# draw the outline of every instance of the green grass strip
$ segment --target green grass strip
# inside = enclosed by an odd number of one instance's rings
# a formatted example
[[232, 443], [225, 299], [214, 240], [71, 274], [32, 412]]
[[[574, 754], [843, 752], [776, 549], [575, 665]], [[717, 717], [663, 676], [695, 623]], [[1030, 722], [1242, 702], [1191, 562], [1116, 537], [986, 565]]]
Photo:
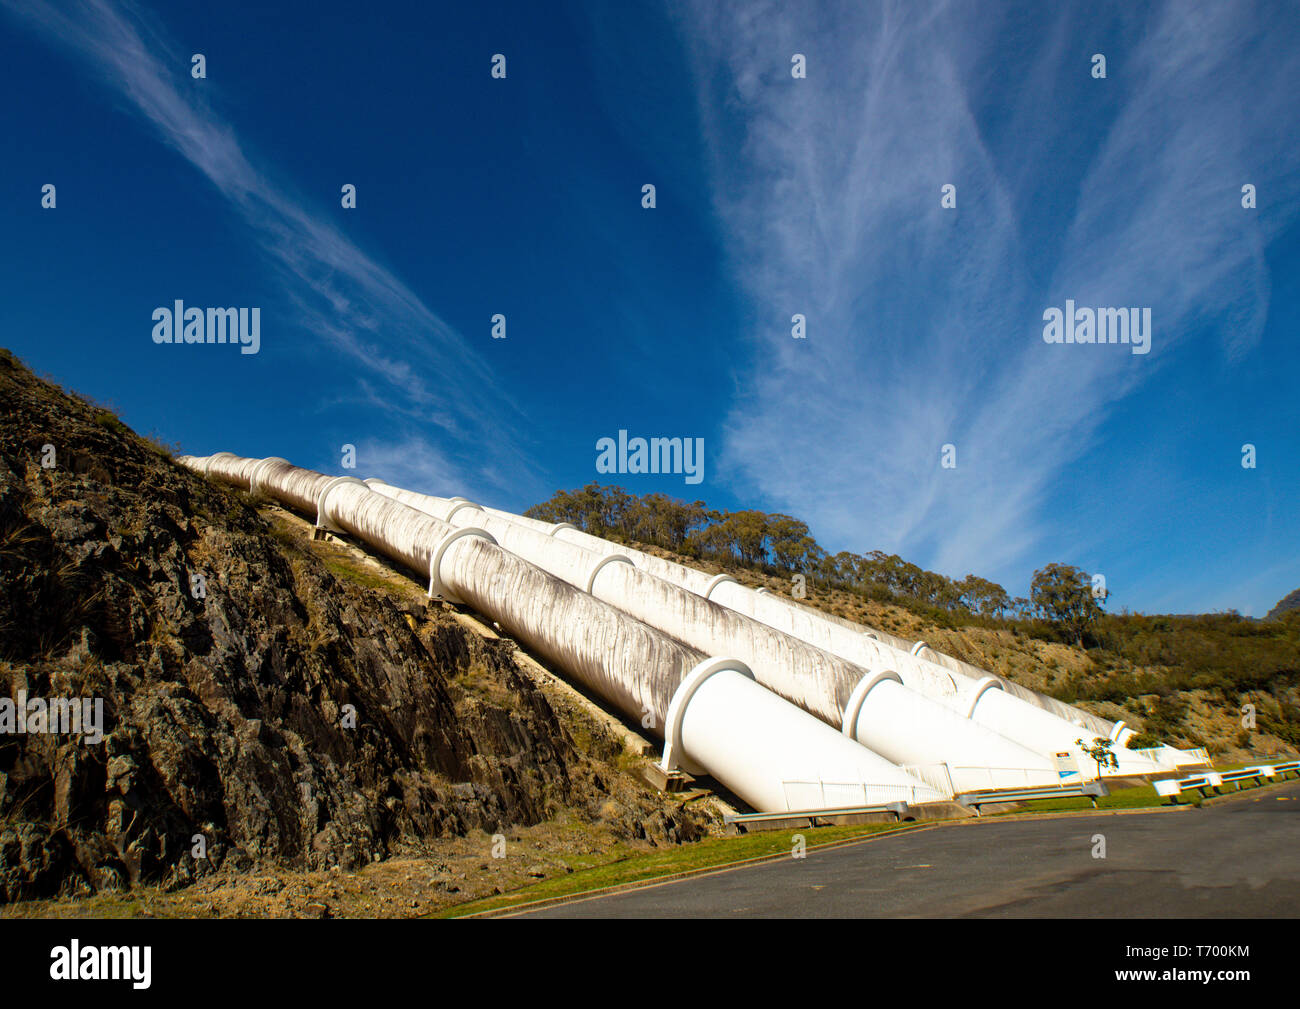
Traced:
[[794, 835], [802, 835], [808, 851], [859, 839], [932, 825], [933, 821], [866, 824], [768, 831], [723, 838], [712, 838], [683, 846], [629, 857], [545, 880], [516, 890], [445, 909], [431, 917], [453, 918], [561, 897], [592, 893], [609, 888], [733, 866], [792, 854]]

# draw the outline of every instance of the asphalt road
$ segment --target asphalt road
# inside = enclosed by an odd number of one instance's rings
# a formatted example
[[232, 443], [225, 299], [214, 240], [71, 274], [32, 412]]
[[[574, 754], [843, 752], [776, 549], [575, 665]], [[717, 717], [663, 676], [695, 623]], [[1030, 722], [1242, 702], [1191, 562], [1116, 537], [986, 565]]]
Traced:
[[[805, 855], [555, 906], [533, 913], [534, 917], [1106, 917], [1300, 917], [1300, 781], [1237, 799], [1183, 812], [1001, 821], [966, 821]], [[1093, 857], [1096, 834], [1104, 834], [1106, 858]]]

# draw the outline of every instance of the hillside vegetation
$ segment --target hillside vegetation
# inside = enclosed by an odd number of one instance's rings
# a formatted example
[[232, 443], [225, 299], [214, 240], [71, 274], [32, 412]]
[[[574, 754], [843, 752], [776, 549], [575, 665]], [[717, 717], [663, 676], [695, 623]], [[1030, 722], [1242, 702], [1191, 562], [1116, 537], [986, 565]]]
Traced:
[[1289, 612], [1300, 610], [1300, 589], [1296, 589], [1279, 601], [1276, 605], [1267, 615], [1265, 619], [1270, 620], [1279, 619]]
[[787, 515], [755, 511], [725, 512], [655, 494], [636, 497], [619, 488], [590, 484], [574, 491], [561, 491], [526, 514], [545, 521], [567, 521], [587, 531], [710, 571], [727, 571], [747, 585], [764, 586], [829, 613], [911, 639], [922, 639], [941, 651], [1108, 718], [1124, 720], [1142, 734], [1133, 745], [1203, 746], [1226, 760], [1300, 749], [1300, 610], [1282, 607], [1263, 622], [1230, 613], [1178, 616], [1106, 613], [1104, 592], [1094, 592], [1088, 574], [1064, 564], [1049, 564], [1036, 573], [1031, 598], [1012, 597], [1002, 586], [972, 574], [958, 581], [882, 552], [828, 554], [815, 541], [804, 522]]

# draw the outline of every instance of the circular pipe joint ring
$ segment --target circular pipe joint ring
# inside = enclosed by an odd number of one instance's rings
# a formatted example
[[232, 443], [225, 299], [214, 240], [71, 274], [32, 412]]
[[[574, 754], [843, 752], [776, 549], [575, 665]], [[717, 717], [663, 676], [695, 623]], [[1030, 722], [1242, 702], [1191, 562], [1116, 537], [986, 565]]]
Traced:
[[208, 456], [203, 465], [203, 476], [208, 477], [210, 472], [210, 468], [215, 461], [221, 458], [230, 457], [234, 458], [234, 454], [230, 452], [219, 452]]
[[571, 529], [576, 531], [580, 531], [574, 524], [567, 522], [561, 522], [553, 525], [546, 535], [553, 537], [562, 530], [567, 529]]
[[485, 530], [477, 527], [464, 527], [452, 530], [439, 540], [430, 556], [428, 594], [430, 598], [437, 597], [453, 603], [459, 604], [463, 601], [447, 590], [439, 575], [439, 566], [446, 550], [455, 540], [468, 536], [472, 536], [484, 539], [496, 545], [496, 539]]
[[764, 586], [756, 589], [756, 594], [771, 594], [771, 590]]
[[712, 591], [721, 584], [728, 582], [736, 583], [736, 579], [726, 573], [715, 575], [708, 584], [702, 594], [706, 600], [710, 598]]
[[918, 657], [921, 650], [930, 646], [926, 642], [919, 640], [910, 648], [910, 654], [915, 657]]
[[706, 680], [716, 673], [729, 670], [737, 672], [753, 680], [755, 676], [749, 666], [739, 659], [724, 657], [714, 657], [703, 660], [692, 669], [677, 687], [670, 701], [664, 728], [665, 744], [661, 766], [665, 771], [676, 770], [687, 757], [682, 742], [682, 725], [686, 710], [694, 694]]
[[326, 508], [328, 495], [336, 487], [347, 483], [357, 484], [369, 488], [365, 482], [354, 477], [342, 476], [331, 479], [323, 488], [317, 498], [317, 510], [316, 527], [336, 532], [342, 531], [332, 519]]
[[442, 520], [445, 522], [450, 523], [456, 512], [464, 508], [468, 508], [483, 511], [483, 509], [477, 504], [464, 498], [452, 498], [451, 501], [455, 502]]
[[971, 718], [978, 703], [983, 694], [991, 689], [1004, 690], [1003, 684], [998, 678], [990, 675], [983, 678], [976, 683], [972, 691], [971, 699], [965, 713], [967, 719]]
[[585, 590], [588, 594], [592, 594], [592, 589], [597, 576], [601, 569], [608, 564], [616, 562], [621, 562], [626, 563], [635, 568], [635, 565], [631, 559], [624, 555], [620, 554], [613, 554], [601, 558], [593, 567], [588, 577]]
[[891, 680], [902, 685], [902, 680], [899, 674], [891, 669], [882, 669], [867, 674], [853, 690], [845, 706], [841, 729], [842, 734], [852, 739], [855, 738], [857, 719], [869, 692], [882, 681]]
[[371, 477], [363, 480], [362, 482], [368, 486], [377, 485], [386, 485], [388, 483], [380, 478]]
[[256, 494], [262, 477], [263, 470], [277, 463], [281, 463], [288, 464], [288, 460], [281, 457], [266, 457], [258, 462], [254, 467], [250, 475], [249, 486], [249, 494]]

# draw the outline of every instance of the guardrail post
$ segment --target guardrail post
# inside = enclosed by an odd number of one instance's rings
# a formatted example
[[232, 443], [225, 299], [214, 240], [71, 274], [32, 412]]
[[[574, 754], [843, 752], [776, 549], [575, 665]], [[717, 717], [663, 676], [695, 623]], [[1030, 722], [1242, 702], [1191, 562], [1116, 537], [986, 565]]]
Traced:
[[1105, 782], [1101, 778], [1094, 781], [1085, 783], [1081, 787], [1081, 793], [1091, 799], [1093, 809], [1097, 809], [1097, 799], [1110, 794], [1109, 789]]

